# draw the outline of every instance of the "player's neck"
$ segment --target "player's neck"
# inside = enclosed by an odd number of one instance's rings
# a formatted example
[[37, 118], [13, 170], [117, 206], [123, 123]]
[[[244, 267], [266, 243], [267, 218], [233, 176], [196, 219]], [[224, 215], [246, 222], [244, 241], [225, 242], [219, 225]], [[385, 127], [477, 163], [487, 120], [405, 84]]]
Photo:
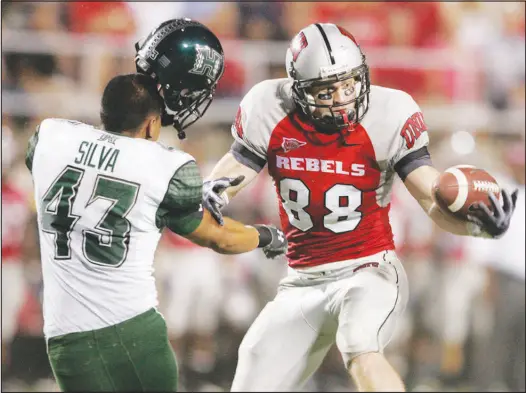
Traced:
[[123, 136], [127, 137], [132, 138], [146, 139], [144, 133], [145, 132], [139, 132], [127, 130], [118, 132], [106, 130], [107, 129], [102, 128], [102, 130], [111, 134], [119, 136]]
[[132, 138], [136, 138], [145, 139], [144, 137], [139, 134], [141, 134], [140, 132], [128, 131], [122, 131], [120, 134], [124, 136]]

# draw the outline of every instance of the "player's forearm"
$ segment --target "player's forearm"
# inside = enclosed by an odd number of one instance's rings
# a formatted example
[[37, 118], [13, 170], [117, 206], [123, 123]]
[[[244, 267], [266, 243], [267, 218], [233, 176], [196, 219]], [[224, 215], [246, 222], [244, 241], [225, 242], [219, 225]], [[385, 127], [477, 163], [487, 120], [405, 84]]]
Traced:
[[235, 178], [241, 175], [244, 175], [244, 180], [238, 185], [227, 188], [224, 192], [227, 196], [229, 201], [240, 191], [245, 187], [257, 176], [258, 172], [238, 162], [231, 153], [227, 153], [216, 165], [206, 180], [214, 180], [222, 177]]
[[212, 244], [210, 248], [219, 253], [224, 254], [238, 254], [251, 251], [258, 247], [259, 243], [259, 233], [257, 229], [251, 226], [248, 226], [227, 217], [224, 217], [224, 225], [220, 238]]
[[260, 246], [260, 235], [258, 230], [254, 227], [245, 225], [232, 219], [225, 217], [223, 226], [219, 225], [211, 215], [210, 212], [204, 209], [200, 224], [193, 232], [182, 235], [197, 245], [209, 248], [221, 254], [238, 254], [250, 251]]
[[452, 215], [441, 210], [434, 200], [432, 190], [434, 181], [440, 174], [435, 168], [429, 165], [425, 165], [418, 168], [411, 172], [405, 179], [404, 183], [410, 193], [417, 201], [430, 218], [435, 222], [438, 227], [445, 231], [458, 235], [470, 235], [466, 226], [466, 222], [458, 219]]
[[441, 209], [439, 207], [436, 203], [432, 202], [427, 210], [424, 208], [429, 216], [435, 223], [438, 227], [445, 231], [458, 235], [463, 236], [470, 236], [471, 234], [468, 229], [468, 225], [466, 221], [458, 219], [452, 215], [445, 212]]

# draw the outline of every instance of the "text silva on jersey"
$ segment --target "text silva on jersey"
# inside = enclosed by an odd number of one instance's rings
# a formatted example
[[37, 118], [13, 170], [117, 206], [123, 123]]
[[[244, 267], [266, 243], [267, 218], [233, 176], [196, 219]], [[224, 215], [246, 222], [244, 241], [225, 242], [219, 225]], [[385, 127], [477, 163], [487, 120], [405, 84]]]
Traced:
[[96, 168], [100, 170], [113, 172], [120, 152], [119, 149], [97, 144], [93, 142], [82, 141], [78, 148], [78, 154], [74, 161], [77, 165], [78, 164], [93, 168]]

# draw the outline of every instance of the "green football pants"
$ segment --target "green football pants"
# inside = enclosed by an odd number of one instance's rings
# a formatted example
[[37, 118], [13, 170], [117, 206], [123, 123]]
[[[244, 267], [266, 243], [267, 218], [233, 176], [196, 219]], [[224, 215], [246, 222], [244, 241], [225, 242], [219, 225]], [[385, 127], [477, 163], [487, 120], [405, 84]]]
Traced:
[[168, 341], [166, 324], [162, 316], [153, 308], [146, 312], [116, 325], [96, 330], [69, 334], [50, 338], [48, 342], [48, 354], [52, 369], [58, 384], [63, 391], [70, 392], [77, 391], [108, 392], [131, 391], [156, 391], [173, 392], [177, 391], [177, 366], [174, 353]]

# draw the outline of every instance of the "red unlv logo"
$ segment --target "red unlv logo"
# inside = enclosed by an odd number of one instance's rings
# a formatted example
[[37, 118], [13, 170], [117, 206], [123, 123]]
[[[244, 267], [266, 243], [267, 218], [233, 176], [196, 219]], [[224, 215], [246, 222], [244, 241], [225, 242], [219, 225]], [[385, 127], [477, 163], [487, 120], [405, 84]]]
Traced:
[[300, 32], [292, 41], [290, 48], [293, 56], [294, 63], [297, 59], [302, 50], [308, 46], [308, 43], [306, 37], [303, 32]]
[[244, 133], [242, 122], [242, 111], [241, 107], [238, 107], [238, 110], [235, 118], [234, 127], [239, 137], [242, 138]]
[[345, 29], [339, 26], [337, 26], [337, 27], [341, 34], [351, 39], [354, 43], [354, 44], [358, 45], [358, 44], [353, 35]]
[[406, 145], [409, 149], [413, 147], [416, 141], [420, 136], [423, 132], [427, 131], [427, 127], [424, 120], [422, 112], [417, 112], [410, 117], [406, 122], [400, 133], [400, 134], [405, 140]]

